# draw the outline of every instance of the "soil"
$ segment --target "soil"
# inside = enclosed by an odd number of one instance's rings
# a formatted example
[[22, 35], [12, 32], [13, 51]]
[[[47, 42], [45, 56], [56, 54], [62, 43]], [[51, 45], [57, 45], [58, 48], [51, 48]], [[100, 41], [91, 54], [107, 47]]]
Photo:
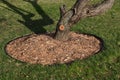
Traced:
[[92, 55], [100, 51], [101, 47], [101, 43], [99, 39], [94, 36], [92, 36], [85, 34], [80, 34], [72, 32], [71, 31], [69, 40], [66, 41], [62, 41], [56, 40], [51, 37], [52, 35], [52, 33], [48, 34], [43, 34], [37, 35], [39, 34], [33, 34], [29, 35], [19, 38], [16, 39], [10, 42], [6, 45], [6, 50], [7, 54], [16, 59], [21, 61], [30, 63], [35, 64], [49, 65], [56, 64], [67, 63], [71, 62], [75, 60], [87, 58]]

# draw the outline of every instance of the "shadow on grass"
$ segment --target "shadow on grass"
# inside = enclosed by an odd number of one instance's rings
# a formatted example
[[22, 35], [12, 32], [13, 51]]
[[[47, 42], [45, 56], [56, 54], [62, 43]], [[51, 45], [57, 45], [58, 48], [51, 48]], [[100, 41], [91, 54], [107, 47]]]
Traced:
[[33, 1], [28, 0], [25, 2], [29, 2], [31, 5], [32, 3], [32, 5], [39, 15], [42, 16], [42, 19], [32, 20], [31, 18], [35, 16], [33, 13], [27, 11], [17, 7], [13, 5], [6, 0], [2, 0], [2, 3], [6, 4], [8, 8], [9, 7], [11, 9], [7, 9], [14, 12], [20, 15], [21, 17], [22, 15], [23, 21], [19, 20], [17, 21], [19, 22], [26, 26], [28, 28], [32, 31], [37, 34], [46, 33], [46, 29], [45, 31], [44, 26], [46, 26], [54, 23], [53, 22], [53, 21], [43, 10], [37, 3], [37, 2], [33, 0]]

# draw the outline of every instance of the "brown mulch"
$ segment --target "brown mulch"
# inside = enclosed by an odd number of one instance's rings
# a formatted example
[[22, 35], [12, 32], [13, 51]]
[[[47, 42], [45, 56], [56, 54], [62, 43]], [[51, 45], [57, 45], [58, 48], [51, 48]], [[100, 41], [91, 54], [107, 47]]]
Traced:
[[88, 57], [98, 52], [101, 48], [101, 42], [96, 37], [84, 34], [79, 34], [72, 32], [70, 34], [70, 39], [67, 41], [60, 41], [53, 39], [50, 35], [52, 34], [40, 34], [42, 35], [33, 34], [19, 38], [16, 39], [8, 43], [6, 47], [6, 51], [8, 54], [9, 55], [14, 58], [21, 61], [30, 63], [35, 64], [49, 65], [57, 63], [57, 64], [64, 63], [68, 63], [77, 59], [81, 59], [80, 60]]

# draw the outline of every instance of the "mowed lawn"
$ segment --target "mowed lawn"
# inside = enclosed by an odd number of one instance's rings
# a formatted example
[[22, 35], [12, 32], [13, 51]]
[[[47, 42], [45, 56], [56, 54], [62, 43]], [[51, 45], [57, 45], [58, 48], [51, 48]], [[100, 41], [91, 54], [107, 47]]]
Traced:
[[[77, 32], [91, 34], [95, 35], [99, 37], [103, 40], [104, 44], [102, 51], [95, 55], [83, 60], [77, 60], [70, 64], [60, 64], [49, 66], [43, 66], [39, 64], [32, 64], [21, 62], [12, 58], [6, 54], [5, 50], [4, 49], [7, 43], [12, 40], [18, 37], [24, 36], [28, 34], [37, 33], [51, 32], [55, 31], [55, 27], [57, 22], [59, 18], [59, 6], [65, 3], [68, 9], [73, 5], [76, 0], [38, 0], [38, 4], [34, 4], [23, 0], [0, 0], [0, 80], [120, 80], [120, 0], [115, 0], [115, 3], [113, 7], [109, 11], [102, 15], [94, 17], [82, 19], [81, 21], [72, 27], [71, 31], [75, 31]], [[91, 0], [92, 2], [93, 3], [102, 0]]]

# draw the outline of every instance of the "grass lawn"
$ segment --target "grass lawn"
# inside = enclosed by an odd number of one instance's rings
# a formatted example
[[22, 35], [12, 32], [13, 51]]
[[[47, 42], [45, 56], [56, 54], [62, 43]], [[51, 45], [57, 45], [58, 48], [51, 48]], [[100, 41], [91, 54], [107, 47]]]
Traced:
[[[6, 54], [4, 49], [6, 44], [10, 41], [18, 37], [33, 33], [37, 33], [50, 32], [54, 31], [55, 29], [56, 24], [59, 18], [59, 6], [63, 4], [67, 5], [68, 9], [74, 4], [75, 0], [39, 0], [38, 5], [34, 5], [33, 3], [22, 1], [24, 0], [6, 0], [3, 4], [2, 0], [0, 0], [0, 80], [120, 80], [120, 0], [115, 0], [115, 3], [111, 10], [110, 10], [106, 13], [102, 15], [90, 18], [83, 19], [70, 30], [82, 33], [84, 33], [93, 34], [103, 39], [104, 43], [104, 46], [102, 51], [95, 55], [83, 60], [78, 60], [68, 65], [67, 64], [63, 64], [50, 66], [44, 66], [37, 64], [34, 65], [32, 64], [21, 62], [12, 58]], [[99, 1], [101, 0], [92, 0], [94, 2]]]

